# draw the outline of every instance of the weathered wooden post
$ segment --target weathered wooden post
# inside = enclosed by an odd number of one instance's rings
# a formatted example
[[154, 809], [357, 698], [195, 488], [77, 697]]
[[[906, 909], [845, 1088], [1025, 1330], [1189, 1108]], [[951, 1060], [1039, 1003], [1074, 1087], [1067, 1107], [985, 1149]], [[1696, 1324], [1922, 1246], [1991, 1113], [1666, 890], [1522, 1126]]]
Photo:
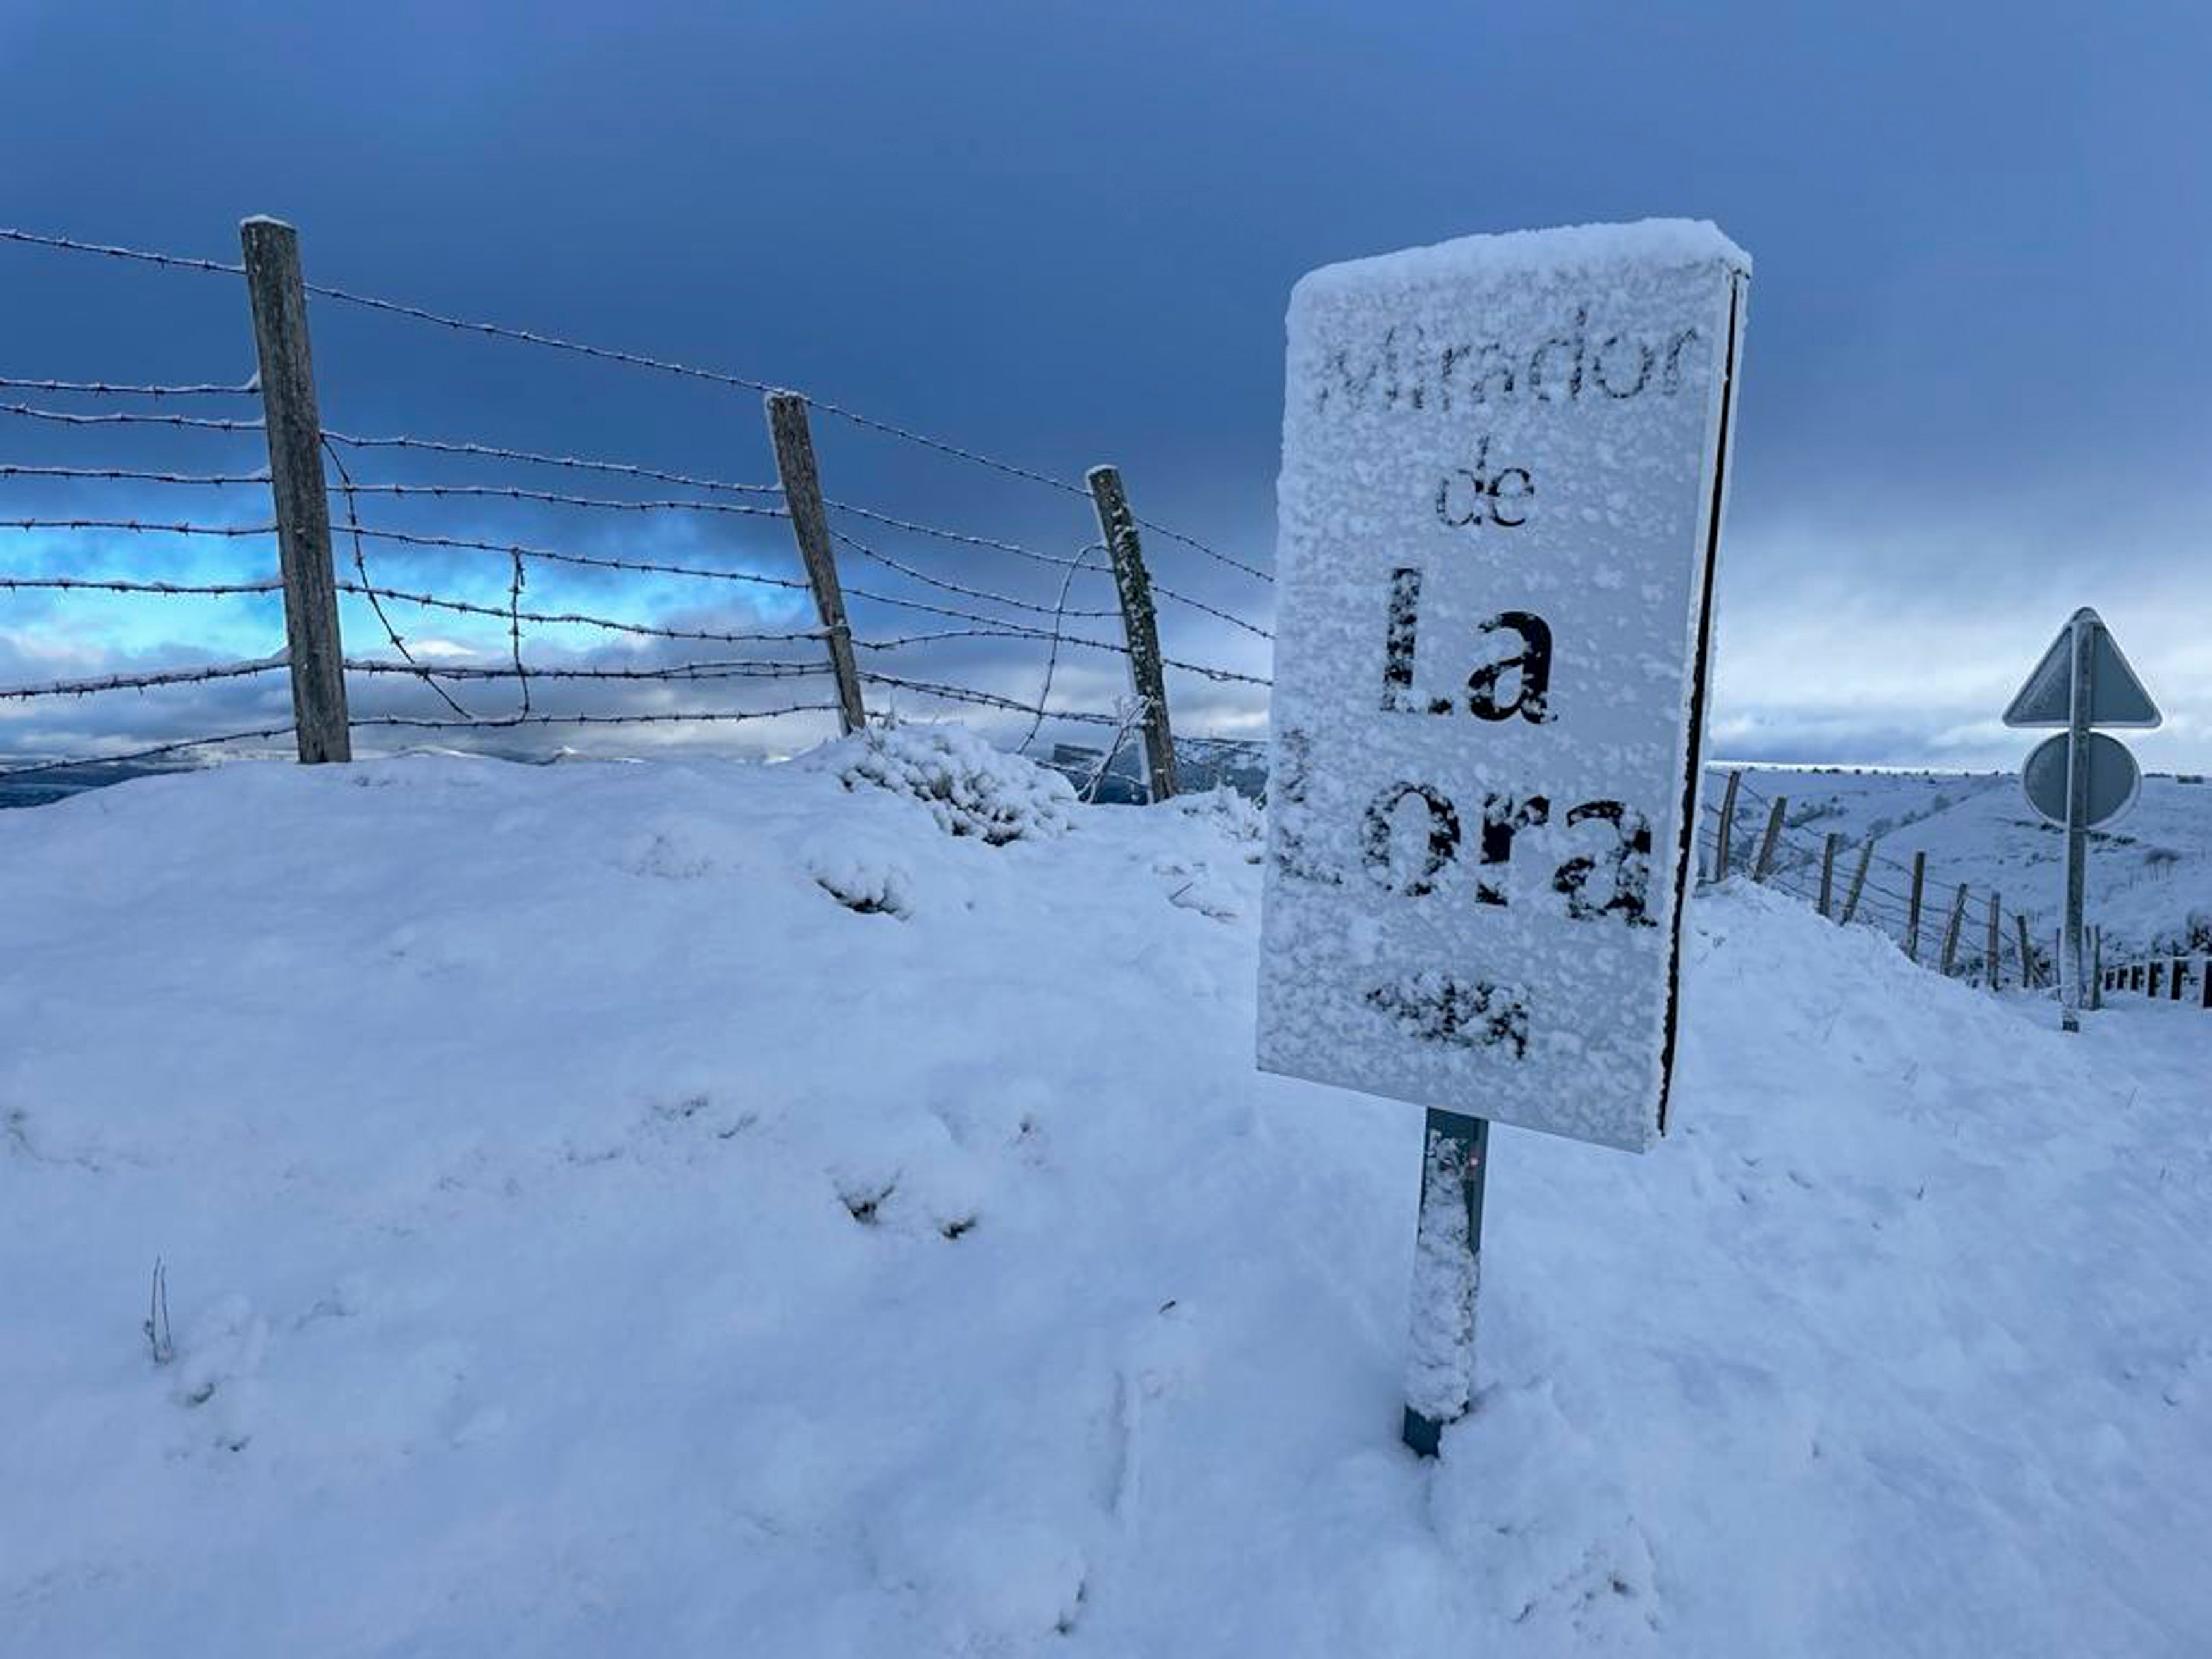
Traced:
[[1995, 992], [2002, 988], [2001, 941], [2001, 899], [1998, 892], [1992, 890], [1989, 896], [1986, 909], [1986, 936], [1985, 952], [1988, 969], [1987, 981], [1989, 988]]
[[1923, 850], [1914, 853], [1911, 870], [1905, 950], [1909, 958], [1917, 963], [1920, 936], [1925, 873], [1926, 854]]
[[304, 763], [350, 761], [349, 726], [318, 405], [313, 379], [304, 286], [296, 229], [271, 217], [253, 217], [241, 222], [240, 239], [256, 341], [274, 513], [276, 525], [298, 758]]
[[1868, 875], [1875, 840], [1870, 835], [1863, 846], [1839, 918], [1839, 924], [1849, 924], [1854, 918]]
[[1739, 770], [1730, 770], [1726, 784], [1717, 833], [1715, 881], [1726, 881], [1729, 873], [1733, 823], [1741, 775]]
[[1753, 875], [1754, 883], [1763, 884], [1771, 872], [1787, 805], [1786, 797], [1778, 797], [1772, 802], [1756, 859]]
[[2090, 945], [2092, 966], [2088, 981], [2088, 1005], [2092, 1010], [2102, 1009], [2105, 973], [2101, 953], [2101, 926], [2094, 926], [2090, 928]]
[[1946, 977], [1952, 976], [1968, 893], [1967, 884], [1961, 883], [1957, 888], [1947, 922], [1941, 948], [1940, 971]]
[[2186, 957], [2177, 955], [2172, 957], [2169, 975], [2169, 1000], [2178, 1001], [2182, 999], [2186, 975]]
[[2030, 936], [2025, 915], [2015, 913], [2018, 953], [2021, 963], [2022, 988], [2035, 989], [2039, 981], [2033, 962]]
[[2161, 971], [2163, 964], [2160, 959], [2153, 957], [2148, 963], [2148, 982], [2146, 994], [2148, 999], [2156, 1000], [2160, 993], [2162, 980]]
[[780, 478], [796, 544], [804, 562], [824, 636], [838, 696], [841, 732], [847, 736], [865, 727], [866, 714], [823, 501], [804, 395], [788, 391], [767, 393], [764, 404]]
[[2201, 967], [2202, 974], [2200, 983], [2200, 1006], [2207, 1010], [2212, 1010], [2212, 953], [2208, 953], [2202, 960]]
[[1831, 915], [1834, 867], [1838, 851], [1843, 837], [1837, 832], [1830, 832], [1825, 836], [1820, 880], [1818, 911], [1824, 919]]
[[1176, 792], [1176, 757], [1152, 592], [1135, 520], [1116, 468], [1103, 465], [1091, 468], [1086, 476], [1103, 536], [1109, 553], [1122, 615], [1134, 695], [1144, 703], [1144, 744], [1149, 800], [1157, 803], [1172, 798]]

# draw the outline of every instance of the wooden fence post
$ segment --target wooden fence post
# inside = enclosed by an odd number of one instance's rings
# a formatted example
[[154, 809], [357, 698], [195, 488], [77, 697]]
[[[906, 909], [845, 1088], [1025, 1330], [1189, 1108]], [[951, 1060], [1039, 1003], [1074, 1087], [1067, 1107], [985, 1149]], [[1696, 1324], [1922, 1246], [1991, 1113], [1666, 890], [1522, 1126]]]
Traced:
[[2182, 998], [2186, 972], [2186, 957], [2176, 954], [2172, 959], [2169, 975], [2169, 1000], [2178, 1001]]
[[1729, 775], [1717, 829], [1715, 882], [1726, 881], [1729, 873], [1733, 823], [1741, 775], [1739, 770], [1732, 770]]
[[2038, 988], [2039, 977], [2036, 972], [2033, 960], [2030, 937], [2025, 914], [2015, 913], [2018, 954], [2020, 957], [2022, 988], [2031, 990]]
[[2002, 988], [2001, 938], [2001, 898], [1997, 891], [1992, 890], [1987, 902], [1985, 955], [1987, 963], [1987, 987], [1994, 992]]
[[2208, 953], [2202, 960], [2202, 976], [2200, 983], [2200, 1006], [2206, 1010], [2212, 1010], [2212, 953]]
[[1828, 832], [1824, 841], [1819, 892], [1818, 912], [1825, 919], [1831, 915], [1835, 860], [1842, 838], [1838, 832]]
[[2101, 953], [2101, 926], [2095, 926], [2089, 930], [2092, 968], [2088, 979], [2088, 1006], [2093, 1011], [2103, 1007], [2104, 971]]
[[1875, 844], [1875, 838], [1870, 835], [1863, 846], [1839, 919], [1839, 924], [1849, 924], [1854, 918], [1868, 875]]
[[1920, 935], [1924, 884], [1926, 855], [1924, 850], [1914, 853], [1911, 882], [1905, 951], [1909, 958], [1917, 963]]
[[824, 636], [837, 690], [841, 732], [848, 736], [866, 726], [866, 713], [834, 554], [804, 396], [790, 391], [768, 392], [764, 403], [777, 467], [795, 542], [804, 562]]
[[272, 498], [276, 525], [298, 758], [304, 763], [350, 761], [349, 726], [319, 424], [297, 232], [292, 226], [272, 218], [253, 217], [240, 224], [240, 239], [257, 349]]
[[1143, 560], [1138, 529], [1116, 468], [1102, 464], [1085, 474], [1103, 538], [1109, 550], [1122, 616], [1134, 693], [1144, 702], [1144, 744], [1149, 800], [1156, 803], [1171, 799], [1176, 792], [1176, 757], [1149, 575]]
[[1778, 797], [1772, 802], [1752, 874], [1754, 883], [1763, 884], [1771, 872], [1778, 842], [1787, 804], [1786, 797]]
[[1967, 884], [1963, 883], [1958, 886], [1948, 920], [1941, 949], [1940, 970], [1946, 977], [1952, 975], [1968, 893]]
[[2148, 974], [2147, 997], [2154, 1000], [2160, 994], [2162, 982], [2161, 971], [2163, 964], [2159, 959], [2154, 957], [2148, 962]]

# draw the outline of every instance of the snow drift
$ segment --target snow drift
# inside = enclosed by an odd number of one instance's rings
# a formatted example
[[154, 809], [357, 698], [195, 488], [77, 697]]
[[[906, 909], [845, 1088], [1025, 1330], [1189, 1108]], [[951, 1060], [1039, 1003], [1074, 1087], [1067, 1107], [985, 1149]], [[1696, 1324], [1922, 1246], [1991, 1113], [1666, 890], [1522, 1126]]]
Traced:
[[[1258, 823], [1233, 796], [1146, 811], [1077, 808], [1049, 778], [945, 734], [903, 733], [778, 765], [515, 765], [446, 757], [154, 779], [0, 817], [0, 1650], [17, 1654], [1412, 1655], [1479, 1653], [2177, 1655], [2202, 1651], [2212, 1594], [2197, 1559], [2212, 1521], [2212, 1150], [2203, 1120], [2212, 1020], [2136, 1002], [2063, 1041], [2040, 1004], [1971, 993], [1773, 896], [1731, 889], [1694, 902], [1676, 1130], [1644, 1158], [1502, 1130], [1492, 1144], [1479, 1411], [1423, 1466], [1397, 1445], [1419, 1112], [1254, 1072]], [[165, 1261], [176, 1356], [157, 1365], [141, 1330], [155, 1258]]]

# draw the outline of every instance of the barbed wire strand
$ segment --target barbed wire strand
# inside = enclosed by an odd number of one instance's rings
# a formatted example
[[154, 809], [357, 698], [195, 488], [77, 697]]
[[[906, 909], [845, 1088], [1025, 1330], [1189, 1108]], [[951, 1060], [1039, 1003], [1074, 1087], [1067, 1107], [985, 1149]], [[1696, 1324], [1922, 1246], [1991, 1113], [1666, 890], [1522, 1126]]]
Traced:
[[777, 718], [793, 714], [838, 712], [836, 703], [814, 703], [755, 710], [654, 712], [617, 714], [537, 714], [455, 720], [391, 715], [362, 717], [350, 721], [353, 727], [389, 727], [435, 730], [495, 729], [561, 725], [588, 725], [596, 726], [737, 722]]
[[155, 398], [206, 396], [258, 396], [258, 387], [253, 384], [182, 384], [163, 385], [0, 377], [0, 389], [103, 396], [143, 396]]
[[[1071, 556], [1044, 553], [1006, 541], [958, 532], [900, 518], [855, 504], [824, 498], [824, 507], [899, 530], [940, 540], [1004, 552], [1050, 566], [1064, 568], [1079, 565], [1084, 556]], [[1096, 574], [1111, 574], [1105, 567], [1086, 566]]]
[[0, 590], [44, 589], [70, 591], [96, 591], [161, 596], [209, 596], [264, 594], [282, 591], [282, 578], [270, 578], [258, 582], [191, 584], [116, 578], [37, 577], [0, 575]]
[[[1035, 714], [1037, 706], [1001, 695], [968, 688], [909, 678], [863, 669], [860, 676], [864, 681], [1017, 713]], [[1115, 724], [1116, 716], [1079, 711], [1048, 711], [1049, 717], [1054, 720], [1108, 725]]]
[[[362, 529], [359, 520], [352, 479], [342, 455], [334, 445], [325, 439], [321, 447], [339, 472], [348, 529], [352, 541], [354, 562], [362, 595], [367, 598], [374, 616], [395, 650], [418, 674], [423, 672], [386, 612], [367, 568]], [[425, 675], [424, 684], [459, 718], [475, 718], [438, 684]]]
[[1142, 528], [1191, 548], [1219, 562], [1272, 586], [1276, 582], [1273, 574], [1226, 555], [1194, 538], [1142, 518], [1135, 518], [1134, 522]]
[[127, 764], [213, 745], [294, 735], [296, 727], [289, 723], [282, 726], [167, 743], [118, 754], [74, 757], [36, 763], [0, 769], [0, 782], [17, 778], [88, 767]]
[[1057, 599], [1044, 674], [1031, 726], [1016, 751], [1025, 755], [1042, 729], [1057, 668], [1062, 641], [1062, 623], [1073, 580], [1093, 552], [1111, 552], [1102, 544], [1093, 544], [1084, 549], [1073, 562], [1063, 578]]
[[1091, 618], [1117, 617], [1118, 609], [1080, 608], [1060, 608], [1056, 613], [1054, 606], [971, 586], [931, 574], [882, 553], [843, 531], [832, 528], [833, 538], [873, 562], [925, 586], [963, 597], [981, 600], [1039, 615], [1062, 615]]
[[155, 414], [132, 410], [90, 413], [51, 410], [21, 403], [0, 402], [0, 413], [50, 423], [76, 426], [146, 425], [229, 432], [258, 432], [265, 429], [263, 421], [168, 414]]
[[578, 566], [687, 577], [768, 586], [793, 591], [811, 591], [804, 581], [757, 574], [622, 559], [607, 556], [588, 555], [528, 544], [434, 535], [365, 526], [359, 532], [363, 537], [410, 545], [492, 552], [509, 556], [517, 556]]
[[255, 676], [284, 669], [289, 665], [288, 657], [282, 653], [272, 658], [178, 670], [156, 671], [138, 674], [118, 674], [0, 688], [0, 701], [15, 701], [55, 696], [86, 696], [106, 692], [195, 684]]
[[0, 463], [0, 477], [41, 477], [75, 481], [139, 482], [198, 486], [255, 485], [266, 488], [270, 482], [266, 470], [245, 473], [200, 474], [125, 468], [95, 468]]
[[[369, 675], [404, 676], [482, 681], [522, 679], [640, 682], [665, 681], [710, 681], [743, 678], [780, 679], [828, 676], [832, 671], [829, 665], [765, 659], [748, 661], [708, 661], [668, 665], [653, 668], [568, 667], [531, 665], [522, 668], [478, 665], [439, 664], [425, 667], [373, 659], [346, 659], [345, 672]], [[526, 706], [518, 712], [526, 715], [533, 712]]]
[[787, 518], [784, 508], [749, 504], [672, 499], [632, 500], [585, 496], [511, 486], [477, 484], [440, 484], [373, 483], [355, 484], [356, 494], [409, 497], [486, 497], [601, 509], [643, 512], [679, 510], [751, 517]]
[[405, 434], [376, 436], [350, 434], [325, 428], [323, 435], [330, 441], [354, 449], [392, 449], [514, 461], [561, 469], [629, 477], [715, 493], [781, 495], [781, 487], [714, 480], [635, 464], [592, 458], [558, 455], [472, 442], [428, 439]]
[[0, 528], [29, 531], [70, 531], [115, 530], [137, 533], [155, 533], [220, 538], [231, 538], [275, 534], [278, 526], [273, 523], [232, 526], [213, 526], [191, 522], [164, 522], [132, 520], [73, 518], [70, 519], [22, 518], [0, 520]]
[[514, 672], [520, 687], [520, 713], [526, 717], [532, 711], [532, 696], [530, 679], [522, 658], [521, 631], [521, 598], [526, 579], [523, 556], [518, 551], [513, 553], [508, 604], [511, 651]]
[[[598, 346], [533, 330], [447, 315], [423, 307], [321, 283], [306, 283], [302, 286], [311, 295], [370, 310], [408, 318], [459, 332], [507, 340], [764, 394], [784, 390], [766, 381], [627, 350]], [[861, 428], [889, 435], [999, 473], [1037, 483], [1063, 493], [1089, 497], [1086, 487], [986, 454], [802, 392], [809, 405]], [[244, 266], [2, 228], [0, 240], [198, 271], [242, 275]], [[1198, 539], [1141, 519], [1139, 525], [1265, 580], [1273, 580], [1268, 574], [1224, 555]]]
[[[722, 643], [790, 642], [820, 641], [825, 636], [821, 629], [738, 632], [681, 629], [628, 622], [586, 613], [523, 611], [521, 620], [539, 625], [571, 625], [592, 627], [642, 637]], [[374, 591], [378, 598], [456, 613], [508, 620], [512, 615], [507, 606], [486, 605], [427, 593], [380, 586]], [[366, 598], [368, 592], [361, 584], [341, 580], [335, 585], [339, 592]]]

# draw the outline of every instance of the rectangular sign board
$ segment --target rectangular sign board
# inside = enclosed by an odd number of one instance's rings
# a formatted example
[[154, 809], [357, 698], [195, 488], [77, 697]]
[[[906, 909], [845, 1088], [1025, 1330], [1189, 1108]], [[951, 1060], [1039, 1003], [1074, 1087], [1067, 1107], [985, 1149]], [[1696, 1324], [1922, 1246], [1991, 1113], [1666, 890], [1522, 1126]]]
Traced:
[[1680, 912], [1690, 874], [1717, 549], [1749, 259], [1710, 224], [1656, 222], [1483, 237], [1322, 269], [1300, 282], [1291, 300], [1259, 1027], [1262, 1068], [1618, 1147], [1643, 1151], [1663, 1129], [1674, 1037]]

